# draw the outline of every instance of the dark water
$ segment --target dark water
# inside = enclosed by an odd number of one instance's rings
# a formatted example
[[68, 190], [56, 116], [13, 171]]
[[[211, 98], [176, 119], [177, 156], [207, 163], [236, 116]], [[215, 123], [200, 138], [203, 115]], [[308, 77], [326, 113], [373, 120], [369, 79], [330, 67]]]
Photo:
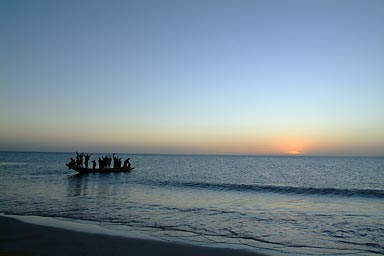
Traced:
[[384, 158], [289, 157], [218, 156], [144, 155], [129, 155], [136, 169], [130, 173], [75, 175], [63, 165], [73, 154], [59, 153], [20, 153], [0, 152], [0, 212], [9, 214], [63, 217], [76, 221], [83, 220], [91, 221], [110, 229], [122, 230], [126, 227], [148, 233], [157, 238], [216, 246], [238, 247], [280, 255], [294, 254], [313, 255], [384, 255]]

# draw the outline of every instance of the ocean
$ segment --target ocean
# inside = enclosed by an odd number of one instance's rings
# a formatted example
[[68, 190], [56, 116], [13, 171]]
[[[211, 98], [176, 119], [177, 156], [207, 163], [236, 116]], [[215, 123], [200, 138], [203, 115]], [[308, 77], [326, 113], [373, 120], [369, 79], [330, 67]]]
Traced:
[[[123, 158], [130, 157], [134, 170], [128, 173], [92, 174], [78, 175], [64, 165], [75, 154], [65, 153], [0, 152], [0, 212], [4, 214], [48, 217], [77, 223], [97, 225], [112, 231], [141, 233], [156, 239], [217, 247], [240, 248], [275, 255], [384, 255], [384, 158], [345, 157], [269, 156], [239, 156], [119, 154]], [[105, 154], [93, 154], [91, 159]]]

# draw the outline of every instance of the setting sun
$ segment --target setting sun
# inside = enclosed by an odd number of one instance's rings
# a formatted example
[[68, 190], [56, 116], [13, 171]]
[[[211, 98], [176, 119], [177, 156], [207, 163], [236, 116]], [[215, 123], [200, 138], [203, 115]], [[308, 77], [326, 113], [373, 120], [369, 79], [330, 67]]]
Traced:
[[302, 152], [297, 150], [292, 150], [288, 152], [288, 154], [293, 155], [298, 155], [302, 154]]

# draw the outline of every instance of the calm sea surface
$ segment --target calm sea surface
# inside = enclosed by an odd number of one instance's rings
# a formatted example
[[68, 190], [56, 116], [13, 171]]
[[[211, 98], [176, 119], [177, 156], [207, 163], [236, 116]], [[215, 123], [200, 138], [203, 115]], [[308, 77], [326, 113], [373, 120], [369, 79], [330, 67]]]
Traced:
[[[308, 255], [384, 255], [384, 158], [289, 157], [230, 156], [146, 155], [130, 155], [132, 164], [136, 169], [130, 173], [76, 175], [64, 165], [74, 154], [58, 153], [26, 153], [0, 152], [0, 212], [8, 214], [46, 216], [77, 221], [90, 221], [109, 229], [123, 230], [127, 228], [145, 232], [160, 239], [213, 246], [227, 246], [265, 252], [275, 255], [299, 254]], [[92, 160], [100, 155], [94, 154]], [[124, 158], [129, 156], [120, 154]]]

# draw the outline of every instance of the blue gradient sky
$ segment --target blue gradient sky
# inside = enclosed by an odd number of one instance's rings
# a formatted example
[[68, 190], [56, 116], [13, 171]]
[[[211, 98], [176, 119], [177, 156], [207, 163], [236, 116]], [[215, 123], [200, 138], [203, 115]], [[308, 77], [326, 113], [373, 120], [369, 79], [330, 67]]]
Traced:
[[89, 1], [4, 1], [0, 2], [0, 150], [75, 151], [73, 150], [167, 153], [354, 155], [384, 156], [384, 1], [298, 1]]

